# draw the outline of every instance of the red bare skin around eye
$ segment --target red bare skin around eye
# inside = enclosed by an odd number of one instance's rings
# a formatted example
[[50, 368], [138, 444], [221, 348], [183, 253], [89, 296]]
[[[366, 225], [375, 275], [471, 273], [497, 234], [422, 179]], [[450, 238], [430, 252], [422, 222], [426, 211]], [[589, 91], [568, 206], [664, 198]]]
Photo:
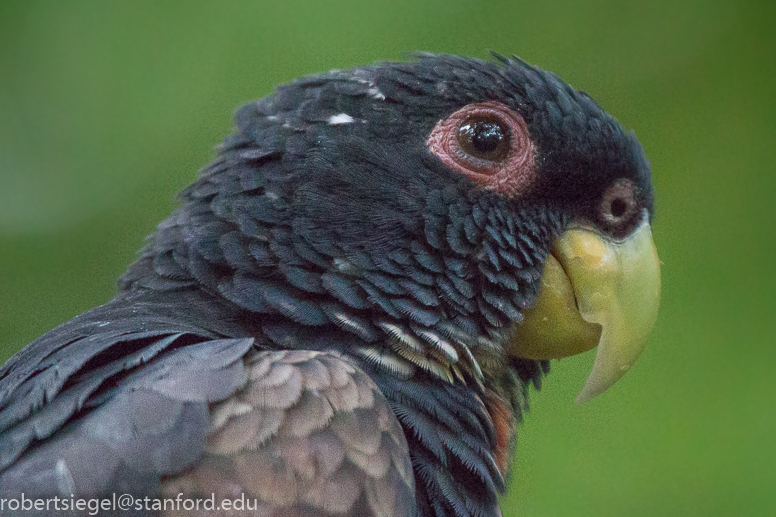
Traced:
[[[522, 194], [535, 178], [534, 168], [536, 152], [535, 147], [530, 138], [528, 127], [521, 115], [499, 102], [488, 101], [465, 106], [448, 117], [439, 121], [429, 136], [427, 142], [428, 147], [437, 157], [454, 170], [466, 176], [476, 184], [487, 190], [492, 190], [505, 197], [516, 197]], [[497, 163], [468, 155], [461, 149], [457, 140], [459, 128], [465, 123], [477, 119], [488, 119], [498, 121], [509, 130], [510, 148], [505, 159]]]

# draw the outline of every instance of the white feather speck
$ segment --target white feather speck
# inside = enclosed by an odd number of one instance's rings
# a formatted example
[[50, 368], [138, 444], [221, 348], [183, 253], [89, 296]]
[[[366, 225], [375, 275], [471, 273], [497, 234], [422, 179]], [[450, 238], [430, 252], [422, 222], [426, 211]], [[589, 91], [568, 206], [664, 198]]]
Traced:
[[385, 100], [385, 96], [378, 88], [373, 86], [374, 87], [369, 88], [368, 92], [371, 97], [377, 100]]
[[349, 115], [345, 113], [341, 113], [336, 115], [332, 115], [328, 120], [328, 125], [334, 125], [349, 124], [354, 122], [354, 118]]

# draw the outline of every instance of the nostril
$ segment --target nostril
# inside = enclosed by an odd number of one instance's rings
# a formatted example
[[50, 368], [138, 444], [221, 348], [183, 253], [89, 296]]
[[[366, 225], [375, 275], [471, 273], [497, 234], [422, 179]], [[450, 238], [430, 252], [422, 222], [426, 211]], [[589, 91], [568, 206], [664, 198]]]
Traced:
[[604, 192], [596, 208], [596, 216], [602, 229], [616, 237], [622, 237], [631, 231], [639, 213], [639, 201], [637, 195], [637, 189], [629, 179], [622, 178], [612, 183]]
[[628, 203], [624, 199], [620, 198], [616, 198], [612, 200], [610, 207], [610, 211], [611, 215], [615, 218], [621, 218], [627, 211], [628, 207]]

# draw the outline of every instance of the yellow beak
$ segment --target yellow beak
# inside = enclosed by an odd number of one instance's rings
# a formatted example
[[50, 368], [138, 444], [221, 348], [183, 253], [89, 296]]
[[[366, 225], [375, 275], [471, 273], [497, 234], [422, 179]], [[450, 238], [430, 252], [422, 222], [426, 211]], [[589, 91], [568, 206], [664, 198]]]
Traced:
[[533, 359], [547, 359], [565, 357], [598, 347], [593, 369], [575, 402], [586, 401], [603, 392], [623, 376], [643, 351], [657, 316], [660, 294], [660, 265], [646, 216], [644, 222], [625, 240], [613, 240], [591, 229], [576, 228], [566, 231], [555, 243], [545, 265], [539, 296], [535, 306], [525, 311], [525, 320], [515, 326], [510, 352], [519, 357]]

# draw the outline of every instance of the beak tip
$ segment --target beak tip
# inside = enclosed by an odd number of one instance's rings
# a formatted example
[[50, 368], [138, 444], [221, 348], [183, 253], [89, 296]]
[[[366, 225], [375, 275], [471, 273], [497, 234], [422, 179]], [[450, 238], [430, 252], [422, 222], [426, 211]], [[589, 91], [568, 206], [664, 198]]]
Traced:
[[586, 384], [577, 396], [574, 401], [577, 404], [581, 404], [590, 401], [605, 390], [596, 390], [590, 387]]

